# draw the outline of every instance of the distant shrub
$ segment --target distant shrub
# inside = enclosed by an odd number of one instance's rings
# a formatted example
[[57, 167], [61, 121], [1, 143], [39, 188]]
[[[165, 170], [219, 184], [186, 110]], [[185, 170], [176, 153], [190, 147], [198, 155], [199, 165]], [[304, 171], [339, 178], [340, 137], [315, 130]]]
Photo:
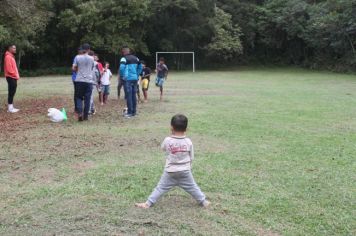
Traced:
[[20, 70], [20, 75], [23, 77], [32, 77], [48, 75], [69, 75], [72, 73], [69, 67], [51, 67], [49, 68], [45, 68], [33, 70]]

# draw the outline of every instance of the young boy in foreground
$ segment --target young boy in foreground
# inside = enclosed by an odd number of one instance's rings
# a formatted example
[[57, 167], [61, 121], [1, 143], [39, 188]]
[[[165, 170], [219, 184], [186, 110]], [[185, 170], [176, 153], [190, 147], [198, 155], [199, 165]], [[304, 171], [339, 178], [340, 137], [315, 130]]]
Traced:
[[158, 184], [145, 203], [136, 203], [135, 206], [146, 209], [154, 205], [162, 195], [174, 187], [179, 186], [191, 195], [202, 207], [206, 207], [210, 205], [210, 202], [206, 200], [206, 198], [204, 194], [196, 183], [191, 172], [192, 161], [194, 158], [194, 154], [193, 145], [190, 139], [185, 136], [186, 129], [188, 124], [188, 120], [186, 116], [179, 114], [172, 117], [171, 122], [171, 136], [165, 138], [161, 146], [162, 150], [166, 152], [166, 162], [164, 172]]

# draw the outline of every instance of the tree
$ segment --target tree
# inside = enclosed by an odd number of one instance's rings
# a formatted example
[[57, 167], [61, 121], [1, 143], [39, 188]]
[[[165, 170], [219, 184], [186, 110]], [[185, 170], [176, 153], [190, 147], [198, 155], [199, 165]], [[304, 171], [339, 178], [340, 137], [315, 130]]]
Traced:
[[0, 10], [0, 31], [3, 34], [0, 38], [0, 44], [1, 48], [8, 44], [16, 44], [18, 47], [18, 66], [20, 67], [21, 63], [21, 59], [25, 52], [31, 52], [37, 48], [36, 43], [37, 38], [45, 28], [49, 15], [45, 8], [44, 3], [40, 0], [30, 0], [26, 1], [16, 0], [0, 0], [0, 3], [2, 7]]
[[226, 60], [230, 59], [237, 55], [241, 54], [243, 50], [243, 46], [242, 45], [239, 37], [241, 36], [240, 28], [236, 25], [232, 24], [231, 15], [225, 12], [221, 9], [217, 7], [215, 9], [215, 16], [210, 21], [212, 26], [214, 30], [213, 33], [214, 33], [210, 43], [204, 48], [207, 50], [207, 55], [212, 58], [218, 58], [219, 62], [221, 59]]
[[[55, 15], [48, 24], [47, 29], [46, 41], [42, 44], [47, 57], [54, 58], [57, 60], [54, 64], [66, 65], [70, 64], [73, 55], [76, 51], [77, 47], [84, 42], [90, 43], [93, 49], [103, 54], [112, 54], [117, 55], [124, 44], [142, 53], [149, 53], [144, 39], [146, 32], [144, 25], [149, 14], [148, 8], [149, 0], [109, 0], [105, 1], [93, 0], [69, 0], [65, 1], [59, 0], [53, 0], [48, 10]], [[55, 49], [51, 51], [50, 48]]]
[[310, 10], [310, 20], [307, 28], [307, 32], [305, 39], [309, 46], [314, 49], [318, 61], [325, 61], [326, 58], [334, 62], [340, 61], [341, 64], [347, 63], [351, 66], [356, 66], [356, 53], [355, 49], [356, 45], [356, 0], [329, 0], [312, 6]]

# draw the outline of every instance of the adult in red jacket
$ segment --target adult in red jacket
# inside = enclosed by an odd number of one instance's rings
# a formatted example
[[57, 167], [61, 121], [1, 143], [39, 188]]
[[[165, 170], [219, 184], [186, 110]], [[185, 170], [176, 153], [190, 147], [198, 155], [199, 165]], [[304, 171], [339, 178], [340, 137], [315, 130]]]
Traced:
[[13, 104], [13, 100], [16, 92], [17, 86], [17, 82], [20, 78], [15, 59], [16, 49], [16, 45], [12, 45], [7, 48], [4, 59], [4, 69], [5, 75], [8, 85], [8, 112], [13, 113], [15, 113], [19, 111], [19, 109], [14, 108]]

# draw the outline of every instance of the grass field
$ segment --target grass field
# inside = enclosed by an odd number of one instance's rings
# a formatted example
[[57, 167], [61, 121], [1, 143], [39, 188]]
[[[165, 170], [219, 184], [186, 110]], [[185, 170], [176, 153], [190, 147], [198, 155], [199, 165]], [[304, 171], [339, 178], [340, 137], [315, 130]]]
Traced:
[[[139, 105], [139, 117], [125, 121], [121, 116], [122, 104], [116, 100], [116, 90], [113, 85], [110, 105], [98, 108], [98, 113], [88, 122], [78, 124], [70, 113], [68, 122], [59, 124], [50, 123], [45, 116], [49, 107], [65, 107], [72, 112], [72, 85], [69, 77], [55, 77], [23, 78], [19, 86], [15, 104], [23, 110], [19, 113], [12, 115], [6, 113], [4, 105], [0, 108], [0, 235], [356, 235], [355, 171], [356, 149], [356, 76], [291, 69], [243, 69], [234, 71], [183, 73], [172, 74], [166, 84], [166, 99], [159, 103], [157, 90], [152, 83], [149, 91], [150, 103]], [[160, 143], [169, 132], [170, 116], [180, 112], [186, 114], [190, 120], [188, 135], [193, 141], [196, 157], [193, 167], [195, 179], [212, 203], [210, 209], [200, 209], [189, 195], [177, 189], [164, 196], [154, 208], [144, 210], [135, 208], [133, 203], [145, 201], [159, 179], [163, 169], [164, 157], [159, 148]], [[0, 102], [5, 105], [7, 91], [5, 80], [0, 80]]]

